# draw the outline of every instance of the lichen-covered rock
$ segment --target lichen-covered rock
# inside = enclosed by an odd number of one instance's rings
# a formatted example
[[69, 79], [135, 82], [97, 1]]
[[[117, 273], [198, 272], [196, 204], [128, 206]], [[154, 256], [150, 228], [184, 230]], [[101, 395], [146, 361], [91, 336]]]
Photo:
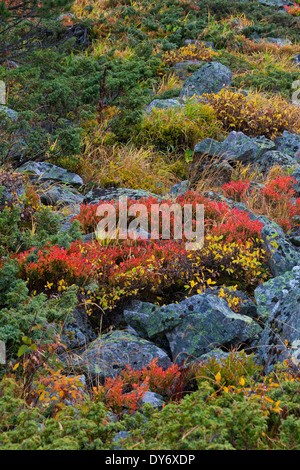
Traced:
[[299, 162], [300, 162], [300, 135], [289, 133], [291, 132], [285, 131], [284, 131], [281, 136], [277, 136], [274, 140], [277, 150], [294, 158]]
[[191, 297], [177, 304], [166, 305], [160, 308], [148, 303], [139, 302], [131, 304], [131, 309], [124, 311], [125, 320], [141, 335], [161, 344], [163, 340], [167, 341], [174, 362], [181, 363], [187, 359], [197, 358], [215, 348], [222, 346], [230, 346], [234, 347], [243, 343], [254, 343], [258, 338], [260, 327], [250, 317], [234, 313], [229, 307], [225, 300], [210, 294], [200, 294]]
[[300, 196], [300, 165], [298, 165], [293, 171], [291, 174], [291, 175], [296, 181], [296, 182], [293, 186], [293, 188], [297, 196]]
[[261, 319], [265, 320], [265, 326], [259, 342], [259, 346], [258, 351], [267, 367], [266, 368], [268, 373], [277, 361], [281, 362], [285, 359], [290, 358], [295, 363], [299, 364], [300, 356], [300, 266], [296, 266], [290, 271], [280, 276], [268, 281], [256, 288], [255, 293], [255, 297], [257, 304], [258, 313]]
[[174, 64], [173, 68], [176, 74], [181, 80], [185, 80], [195, 72], [203, 63], [202, 61], [196, 60], [188, 60], [180, 62]]
[[151, 196], [159, 200], [163, 199], [161, 197], [155, 194], [145, 190], [140, 189], [116, 188], [104, 188], [94, 189], [87, 193], [84, 199], [83, 204], [93, 204], [97, 203], [101, 200], [102, 201], [113, 201], [118, 202], [119, 198], [124, 196], [129, 199], [133, 199], [138, 200], [142, 198], [147, 198]]
[[71, 320], [66, 322], [62, 330], [61, 339], [66, 345], [68, 349], [83, 348], [97, 337], [90, 323], [87, 315], [84, 309], [78, 307], [74, 309]]
[[195, 157], [199, 156], [200, 157], [205, 154], [211, 157], [215, 156], [228, 161], [239, 161], [242, 163], [253, 163], [258, 161], [267, 150], [275, 149], [275, 145], [273, 141], [262, 136], [256, 137], [250, 137], [241, 132], [231, 131], [223, 142], [218, 142], [212, 139], [208, 138], [197, 144], [194, 149]]
[[206, 93], [217, 93], [225, 87], [230, 86], [232, 78], [232, 74], [229, 68], [222, 64], [218, 62], [213, 61], [202, 66], [187, 79], [184, 84], [180, 94], [180, 98], [184, 100], [193, 96], [200, 96]]
[[[290, 243], [292, 243], [295, 247], [299, 247], [300, 249], [300, 226], [295, 226], [293, 229], [289, 230], [288, 235], [287, 233], [286, 237]], [[300, 259], [300, 254], [299, 257]]]
[[70, 186], [58, 184], [54, 184], [44, 183], [42, 187], [43, 191], [40, 196], [41, 202], [46, 205], [51, 205], [62, 206], [71, 205], [82, 204], [84, 197], [83, 195], [79, 193], [76, 189]]
[[175, 198], [182, 195], [189, 190], [189, 180], [185, 180], [180, 183], [176, 184], [172, 186], [169, 192], [166, 196], [167, 197]]
[[15, 170], [21, 173], [28, 174], [30, 178], [34, 180], [38, 180], [42, 182], [51, 180], [73, 185], [82, 185], [84, 180], [78, 175], [65, 169], [49, 163], [47, 162], [27, 162]]
[[184, 106], [176, 99], [170, 98], [172, 99], [156, 99], [151, 102], [145, 109], [145, 111], [148, 115], [154, 109], [166, 109], [179, 107], [177, 108], [180, 108]]
[[87, 375], [95, 378], [103, 383], [107, 377], [114, 377], [121, 373], [126, 365], [130, 365], [133, 369], [140, 370], [151, 362], [154, 358], [158, 358], [157, 364], [164, 369], [168, 368], [171, 364], [170, 359], [166, 352], [152, 343], [146, 340], [122, 331], [115, 331], [111, 333], [104, 334], [89, 344], [85, 351], [77, 356], [69, 356], [68, 361], [71, 366], [75, 367]]
[[270, 253], [269, 260], [269, 264], [271, 271], [274, 276], [278, 276], [290, 270], [299, 264], [299, 253], [286, 237], [282, 229], [276, 223], [271, 221], [265, 216], [259, 216], [254, 219], [264, 223], [263, 227], [261, 231], [261, 237], [266, 247]]
[[150, 391], [146, 391], [141, 401], [141, 406], [142, 406], [147, 403], [153, 406], [153, 408], [160, 410], [161, 410], [165, 402], [162, 396], [156, 393]]
[[267, 151], [257, 163], [258, 163], [259, 172], [266, 173], [269, 171], [271, 167], [279, 165], [287, 169], [295, 167], [298, 163], [297, 160], [289, 155], [277, 150], [273, 150], [271, 151]]
[[[226, 296], [224, 298], [226, 302], [227, 302], [229, 306], [230, 299], [236, 298], [238, 301], [239, 309], [238, 313], [241, 315], [246, 315], [252, 318], [257, 318], [257, 309], [255, 303], [243, 292], [239, 290], [231, 290], [227, 287], [223, 287], [222, 290]], [[215, 287], [210, 290], [211, 295], [220, 296], [221, 287]]]

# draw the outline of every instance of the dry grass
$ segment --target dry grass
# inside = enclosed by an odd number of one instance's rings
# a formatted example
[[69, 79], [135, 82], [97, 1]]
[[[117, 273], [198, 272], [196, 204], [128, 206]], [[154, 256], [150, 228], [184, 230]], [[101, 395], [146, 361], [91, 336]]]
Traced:
[[159, 95], [171, 90], [178, 89], [176, 88], [180, 88], [183, 86], [183, 82], [177, 77], [175, 73], [172, 73], [162, 76], [161, 82], [157, 85], [153, 85], [153, 91], [155, 95]]
[[[102, 187], [114, 186], [148, 190], [158, 194], [162, 194], [168, 191], [172, 185], [178, 183], [184, 175], [184, 164], [179, 161], [171, 161], [170, 156], [163, 155], [156, 151], [150, 146], [137, 148], [133, 145], [108, 145], [105, 141], [107, 135], [99, 133], [99, 129], [94, 132], [94, 135], [89, 134], [86, 138], [85, 143], [85, 149], [82, 155], [78, 156], [76, 164], [69, 169], [78, 173], [86, 183], [92, 183]], [[68, 165], [64, 161], [64, 166]]]

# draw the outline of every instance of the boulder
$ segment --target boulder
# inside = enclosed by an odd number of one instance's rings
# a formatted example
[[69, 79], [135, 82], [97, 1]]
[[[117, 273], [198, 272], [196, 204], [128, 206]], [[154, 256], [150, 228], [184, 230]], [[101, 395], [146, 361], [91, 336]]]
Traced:
[[151, 102], [145, 109], [145, 111], [147, 114], [151, 113], [153, 109], [160, 109], [179, 108], [183, 107], [183, 105], [176, 99], [170, 98], [172, 99], [156, 99]]
[[180, 96], [181, 99], [185, 100], [195, 95], [196, 97], [204, 94], [205, 93], [218, 93], [222, 88], [230, 86], [232, 78], [232, 74], [229, 68], [218, 62], [213, 61], [209, 63], [206, 63], [190, 76], [185, 82], [181, 91]]
[[255, 289], [255, 296], [259, 317], [265, 321], [265, 326], [258, 345], [258, 351], [265, 365], [267, 374], [277, 362], [281, 362], [286, 359], [291, 359], [294, 363], [299, 365], [300, 355], [300, 264], [288, 272], [266, 282]]
[[173, 68], [176, 74], [181, 80], [185, 80], [189, 77], [204, 63], [203, 61], [195, 60], [184, 60], [186, 61], [179, 62], [173, 65]]
[[232, 131], [225, 139], [223, 142], [218, 142], [212, 139], [208, 138], [197, 144], [194, 149], [195, 158], [200, 157], [205, 154], [209, 157], [217, 157], [223, 160], [232, 161], [238, 161], [242, 163], [253, 163], [259, 160], [266, 151], [276, 148], [274, 142], [262, 136], [258, 137], [250, 137], [241, 132]]
[[265, 174], [274, 166], [280, 166], [286, 169], [289, 169], [294, 167], [298, 164], [297, 160], [289, 155], [277, 150], [272, 150], [264, 153], [262, 157], [258, 162], [259, 171]]
[[43, 191], [40, 196], [41, 202], [46, 205], [50, 205], [61, 206], [71, 205], [82, 204], [84, 197], [83, 195], [79, 193], [76, 189], [72, 187], [67, 185], [55, 184], [44, 183], [42, 186]]
[[295, 247], [289, 242], [280, 226], [274, 222], [271, 221], [265, 216], [254, 217], [257, 220], [264, 224], [261, 233], [261, 237], [264, 242], [265, 246], [270, 253], [268, 260], [271, 271], [274, 276], [278, 276], [290, 270], [299, 264], [299, 254]]
[[84, 352], [76, 356], [69, 356], [68, 361], [70, 365], [80, 370], [87, 375], [95, 378], [103, 383], [107, 377], [115, 377], [121, 373], [127, 364], [136, 370], [140, 370], [149, 364], [153, 359], [158, 358], [157, 365], [166, 370], [171, 364], [170, 358], [166, 352], [152, 343], [146, 340], [122, 331], [114, 331], [110, 333], [104, 334], [89, 344]]
[[290, 132], [286, 131], [285, 130], [281, 136], [277, 136], [274, 140], [275, 146], [276, 144], [276, 149], [283, 153], [288, 155], [295, 159], [300, 163], [300, 135], [290, 133]]
[[30, 178], [34, 181], [38, 180], [38, 181], [42, 182], [51, 180], [68, 184], [73, 185], [83, 185], [83, 181], [80, 176], [74, 173], [62, 168], [47, 162], [27, 162], [15, 170], [21, 173], [28, 174]]
[[133, 199], [138, 200], [142, 198], [147, 198], [151, 196], [159, 200], [163, 199], [161, 197], [150, 192], [145, 190], [140, 189], [138, 190], [134, 189], [122, 188], [116, 188], [112, 187], [110, 188], [104, 188], [94, 189], [88, 192], [85, 197], [83, 201], [84, 204], [95, 204], [101, 201], [106, 201], [108, 202], [113, 201], [118, 202], [118, 199], [125, 195], [129, 199]]
[[210, 294], [200, 294], [191, 297], [179, 303], [167, 305], [160, 308], [152, 304], [141, 302], [134, 302], [129, 309], [124, 311], [125, 320], [141, 335], [159, 344], [167, 343], [174, 362], [178, 363], [197, 358], [217, 347], [234, 347], [244, 344], [252, 344], [257, 341], [261, 328], [250, 317], [234, 313], [229, 307], [225, 300]]
[[65, 343], [68, 349], [80, 348], [84, 347], [96, 338], [96, 335], [92, 328], [87, 315], [84, 309], [78, 307], [73, 310], [72, 316], [72, 320], [67, 322], [63, 327], [61, 336], [61, 340]]
[[296, 182], [293, 186], [294, 191], [295, 191], [297, 196], [300, 196], [300, 165], [297, 165], [296, 167], [291, 174], [292, 177], [295, 178]]

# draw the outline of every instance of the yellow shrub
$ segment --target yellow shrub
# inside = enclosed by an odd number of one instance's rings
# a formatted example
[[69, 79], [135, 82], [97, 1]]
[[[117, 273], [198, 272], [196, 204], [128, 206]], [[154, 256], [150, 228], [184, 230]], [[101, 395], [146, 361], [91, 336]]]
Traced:
[[208, 62], [218, 55], [218, 53], [210, 48], [206, 46], [204, 42], [198, 42], [194, 44], [189, 44], [176, 50], [172, 51], [167, 51], [164, 55], [162, 59], [167, 66], [171, 66], [176, 63], [188, 60], [193, 60], [206, 61]]
[[223, 89], [217, 94], [207, 94], [203, 95], [203, 100], [211, 105], [215, 111], [217, 117], [223, 124], [224, 130], [230, 131], [232, 130], [241, 131], [248, 135], [253, 136], [265, 135], [268, 138], [273, 139], [276, 135], [280, 135], [285, 130], [295, 133], [300, 133], [300, 122], [298, 112], [294, 106], [290, 105], [280, 96], [270, 99], [258, 93], [250, 93], [247, 97], [240, 91], [235, 92], [227, 89]]

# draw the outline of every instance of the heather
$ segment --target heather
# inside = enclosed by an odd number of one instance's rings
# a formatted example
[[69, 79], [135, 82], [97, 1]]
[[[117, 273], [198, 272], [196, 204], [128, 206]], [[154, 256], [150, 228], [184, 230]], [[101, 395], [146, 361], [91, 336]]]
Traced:
[[[273, 0], [248, 2], [220, 0], [131, 1], [125, 0], [0, 1], [0, 449], [5, 450], [134, 450], [299, 450], [300, 271], [300, 146], [299, 87], [300, 79], [300, 2], [281, 6]], [[187, 242], [195, 242], [199, 205], [203, 207], [204, 238], [196, 249], [187, 250]], [[108, 203], [115, 215], [116, 231], [99, 229]], [[126, 197], [128, 237], [121, 237], [122, 197]], [[190, 210], [192, 238], [181, 216], [188, 204]], [[153, 231], [152, 207], [160, 212]], [[143, 226], [134, 222], [144, 214]]]

